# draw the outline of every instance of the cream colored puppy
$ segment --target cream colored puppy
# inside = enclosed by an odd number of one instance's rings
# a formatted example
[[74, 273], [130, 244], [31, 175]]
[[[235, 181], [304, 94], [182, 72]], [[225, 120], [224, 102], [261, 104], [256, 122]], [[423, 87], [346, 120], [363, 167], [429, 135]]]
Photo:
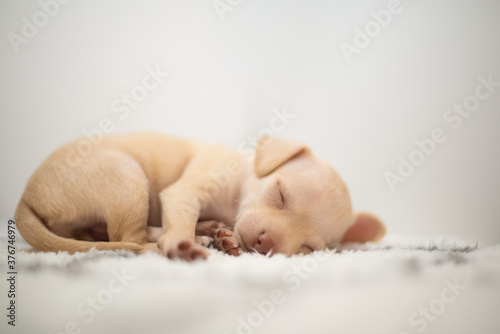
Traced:
[[[202, 230], [208, 226], [198, 222], [209, 220], [224, 222], [233, 232], [234, 236], [243, 250], [269, 254], [280, 253], [290, 255], [332, 248], [342, 241], [362, 242], [379, 240], [385, 233], [385, 226], [375, 217], [368, 214], [353, 215], [348, 191], [343, 181], [330, 165], [315, 156], [305, 145], [283, 139], [261, 138], [256, 148], [254, 160], [249, 160], [237, 152], [223, 147], [182, 140], [162, 135], [145, 133], [105, 137], [102, 142], [91, 150], [83, 151], [83, 140], [73, 142], [56, 151], [38, 168], [30, 179], [16, 211], [15, 218], [19, 231], [26, 241], [35, 248], [44, 251], [67, 251], [71, 253], [87, 251], [93, 247], [104, 250], [127, 249], [138, 253], [150, 250], [162, 252], [170, 258], [179, 258], [190, 261], [199, 258], [205, 259], [210, 253], [209, 249], [196, 242], [197, 226]], [[85, 152], [79, 156], [75, 156], [75, 152]]]

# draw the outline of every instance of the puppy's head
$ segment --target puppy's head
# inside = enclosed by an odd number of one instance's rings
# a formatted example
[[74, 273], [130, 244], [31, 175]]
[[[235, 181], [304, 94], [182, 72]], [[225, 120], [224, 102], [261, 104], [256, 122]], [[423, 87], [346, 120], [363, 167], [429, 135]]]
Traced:
[[333, 248], [341, 242], [362, 242], [379, 240], [385, 233], [385, 226], [375, 217], [368, 214], [353, 214], [348, 189], [336, 171], [326, 162], [314, 156], [305, 145], [282, 139], [265, 137], [260, 139], [256, 149], [253, 174], [246, 183], [242, 192], [241, 200], [235, 226], [235, 233], [243, 248], [248, 251], [254, 250], [262, 254], [275, 253], [290, 255], [301, 253], [306, 254], [316, 250]]

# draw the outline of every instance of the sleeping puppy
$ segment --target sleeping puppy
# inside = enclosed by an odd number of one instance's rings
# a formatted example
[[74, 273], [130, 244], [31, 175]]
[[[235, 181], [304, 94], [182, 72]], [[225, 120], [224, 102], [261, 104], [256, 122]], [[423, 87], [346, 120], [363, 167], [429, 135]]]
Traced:
[[288, 256], [336, 247], [340, 242], [362, 242], [379, 240], [385, 233], [385, 226], [375, 217], [368, 214], [353, 214], [349, 195], [346, 185], [330, 165], [317, 157], [304, 144], [282, 139], [264, 137], [259, 140], [253, 157], [249, 159], [237, 152], [223, 147], [183, 140], [157, 134], [144, 133], [106, 137], [96, 146], [84, 138], [62, 147], [46, 159], [29, 180], [16, 211], [15, 218], [20, 233], [29, 244], [42, 251], [84, 252], [94, 247], [101, 250], [127, 249], [139, 253], [151, 250], [161, 252], [170, 258], [178, 258], [188, 261], [207, 258], [210, 253], [207, 240], [216, 239], [218, 247], [227, 250], [253, 251], [269, 255], [280, 253]]

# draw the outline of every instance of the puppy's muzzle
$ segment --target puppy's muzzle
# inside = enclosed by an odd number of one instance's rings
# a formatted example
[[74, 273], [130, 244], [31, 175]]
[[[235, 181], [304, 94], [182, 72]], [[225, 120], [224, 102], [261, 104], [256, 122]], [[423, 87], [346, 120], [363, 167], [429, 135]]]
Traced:
[[273, 252], [272, 251], [274, 247], [274, 243], [270, 235], [266, 232], [262, 232], [259, 236], [255, 241], [251, 248], [255, 249], [258, 253], [265, 255], [266, 255]]

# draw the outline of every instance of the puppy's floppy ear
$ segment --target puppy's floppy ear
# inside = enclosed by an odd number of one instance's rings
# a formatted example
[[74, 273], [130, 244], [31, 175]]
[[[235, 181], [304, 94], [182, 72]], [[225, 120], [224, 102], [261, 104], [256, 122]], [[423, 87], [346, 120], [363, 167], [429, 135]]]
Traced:
[[261, 136], [256, 147], [254, 166], [257, 177], [262, 177], [267, 175], [286, 162], [300, 153], [308, 151], [307, 146], [301, 143], [298, 143], [293, 141], [266, 136]]
[[376, 241], [381, 239], [385, 235], [386, 229], [384, 224], [376, 217], [370, 214], [366, 213], [359, 213], [355, 214], [353, 223], [347, 230], [342, 237], [341, 242], [358, 242], [362, 243], [370, 241]]

